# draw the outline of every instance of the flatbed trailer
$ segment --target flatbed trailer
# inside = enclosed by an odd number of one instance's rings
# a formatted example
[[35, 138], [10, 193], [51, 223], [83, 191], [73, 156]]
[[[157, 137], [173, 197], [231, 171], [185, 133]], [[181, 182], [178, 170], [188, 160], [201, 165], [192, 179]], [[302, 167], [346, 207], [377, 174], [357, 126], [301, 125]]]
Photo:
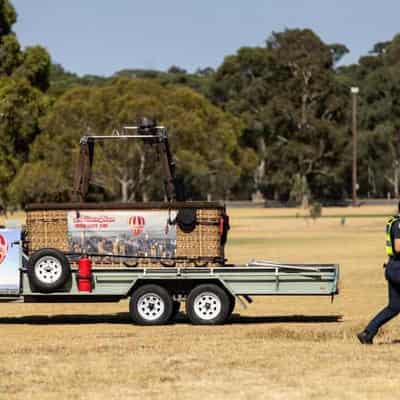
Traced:
[[186, 303], [186, 313], [193, 324], [222, 324], [230, 317], [237, 300], [245, 307], [245, 302], [252, 302], [251, 296], [333, 296], [338, 294], [339, 280], [339, 266], [335, 264], [283, 264], [266, 261], [252, 261], [243, 266], [230, 264], [213, 268], [196, 267], [192, 268], [140, 268], [140, 266], [129, 268], [101, 268], [92, 271], [90, 292], [79, 291], [79, 272], [73, 268], [67, 285], [54, 292], [44, 293], [36, 290], [32, 283], [26, 266], [30, 258], [23, 252], [21, 240], [12, 241], [12, 237], [18, 237], [20, 230], [4, 230], [0, 235], [11, 240], [7, 245], [7, 256], [0, 264], [0, 302], [61, 302], [65, 303], [88, 302], [117, 302], [130, 297], [130, 314], [134, 322], [145, 325], [165, 324], [178, 313], [182, 302]]

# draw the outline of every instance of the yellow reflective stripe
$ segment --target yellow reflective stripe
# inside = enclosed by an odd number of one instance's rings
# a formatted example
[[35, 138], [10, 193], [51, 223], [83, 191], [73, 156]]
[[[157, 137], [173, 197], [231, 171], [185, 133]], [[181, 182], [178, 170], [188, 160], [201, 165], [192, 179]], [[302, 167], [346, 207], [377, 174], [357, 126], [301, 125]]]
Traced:
[[398, 215], [390, 218], [387, 223], [386, 228], [386, 252], [388, 256], [393, 256], [395, 253], [393, 248], [393, 244], [391, 234], [391, 229], [394, 223], [398, 221], [400, 221], [400, 215]]

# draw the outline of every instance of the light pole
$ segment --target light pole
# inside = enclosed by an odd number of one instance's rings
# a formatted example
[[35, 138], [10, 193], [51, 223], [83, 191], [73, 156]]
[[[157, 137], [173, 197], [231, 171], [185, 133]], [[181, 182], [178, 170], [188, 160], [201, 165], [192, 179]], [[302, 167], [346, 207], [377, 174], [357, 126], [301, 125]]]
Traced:
[[352, 101], [352, 135], [353, 139], [352, 144], [353, 153], [352, 162], [352, 204], [354, 208], [357, 204], [357, 191], [358, 187], [357, 178], [357, 96], [359, 92], [359, 87], [351, 87]]

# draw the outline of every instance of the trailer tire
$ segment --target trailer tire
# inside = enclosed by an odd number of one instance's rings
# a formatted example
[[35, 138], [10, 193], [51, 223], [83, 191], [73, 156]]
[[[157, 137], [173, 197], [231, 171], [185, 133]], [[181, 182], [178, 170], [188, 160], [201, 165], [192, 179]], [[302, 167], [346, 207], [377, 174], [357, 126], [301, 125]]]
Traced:
[[166, 289], [158, 285], [148, 284], [149, 285], [144, 285], [135, 290], [132, 295], [130, 301], [130, 316], [134, 322], [140, 325], [161, 325], [167, 323], [171, 318], [173, 311], [173, 303], [172, 298]]
[[186, 312], [191, 322], [196, 325], [214, 325], [223, 324], [229, 316], [230, 309], [232, 304], [228, 295], [227, 292], [218, 286], [213, 284], [203, 284], [194, 288], [189, 294], [186, 304]]
[[46, 249], [41, 249], [32, 254], [28, 261], [27, 269], [30, 282], [35, 290], [44, 293], [48, 293], [53, 292], [63, 287], [67, 283], [70, 278], [71, 273], [71, 269], [69, 261], [63, 253], [57, 249], [45, 248]]

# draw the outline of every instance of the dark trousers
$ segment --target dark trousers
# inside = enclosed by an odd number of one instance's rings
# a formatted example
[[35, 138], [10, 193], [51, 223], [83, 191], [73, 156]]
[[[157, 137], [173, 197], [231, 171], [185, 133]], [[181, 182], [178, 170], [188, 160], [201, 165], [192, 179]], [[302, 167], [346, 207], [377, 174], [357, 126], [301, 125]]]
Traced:
[[387, 265], [385, 272], [385, 275], [388, 282], [388, 293], [389, 301], [388, 305], [375, 316], [368, 325], [365, 330], [372, 335], [375, 335], [378, 331], [380, 327], [389, 321], [400, 313], [400, 261], [391, 260]]

